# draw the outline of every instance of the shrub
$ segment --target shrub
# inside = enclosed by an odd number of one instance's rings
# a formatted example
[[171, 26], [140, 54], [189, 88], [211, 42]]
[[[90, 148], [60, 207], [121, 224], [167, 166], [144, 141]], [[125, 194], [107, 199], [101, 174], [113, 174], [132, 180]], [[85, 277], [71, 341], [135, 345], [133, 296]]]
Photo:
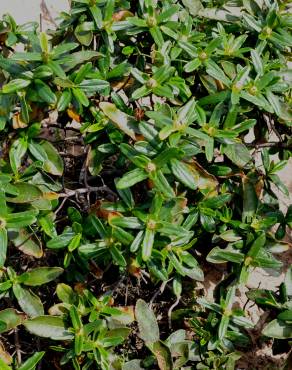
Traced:
[[[279, 271], [283, 264], [274, 254], [287, 250], [287, 244], [281, 241], [292, 222], [292, 207], [283, 213], [279, 204], [279, 194], [290, 195], [277, 173], [286, 165], [291, 153], [292, 100], [289, 61], [292, 44], [292, 19], [288, 1], [252, 0], [245, 1], [153, 0], [125, 1], [74, 0], [69, 13], [61, 13], [57, 29], [47, 33], [38, 31], [38, 24], [17, 25], [11, 15], [5, 15], [0, 25], [1, 56], [0, 133], [1, 142], [0, 183], [0, 236], [1, 298], [0, 331], [6, 332], [21, 325], [31, 333], [44, 338], [44, 347], [53, 340], [61, 341], [61, 345], [50, 348], [63, 354], [59, 364], [76, 369], [150, 368], [171, 369], [194, 365], [198, 369], [234, 369], [240, 356], [237, 350], [250, 345], [248, 331], [254, 325], [246, 316], [243, 308], [234, 308], [236, 291], [246, 285], [253, 268], [258, 267]], [[140, 361], [123, 349], [134, 320], [132, 309], [127, 312], [106, 293], [102, 293], [91, 279], [93, 268], [99, 279], [106, 270], [118, 282], [126, 276], [137, 284], [141, 279], [163, 288], [170, 282], [175, 303], [167, 308], [170, 327], [174, 324], [179, 330], [160, 339], [159, 329], [152, 311], [137, 294], [136, 316], [141, 334], [150, 352]], [[256, 303], [271, 310], [275, 319], [263, 330], [263, 335], [288, 340], [291, 336], [291, 270], [289, 270], [280, 296], [268, 291], [256, 290], [248, 293]], [[194, 292], [189, 306], [175, 310], [188, 287], [204, 281], [205, 269], [224, 263], [224, 274], [211, 302]], [[45, 352], [39, 352], [25, 362], [0, 354], [1, 368], [35, 369]], [[50, 283], [46, 288], [28, 288]], [[54, 288], [61, 303], [55, 303]]]

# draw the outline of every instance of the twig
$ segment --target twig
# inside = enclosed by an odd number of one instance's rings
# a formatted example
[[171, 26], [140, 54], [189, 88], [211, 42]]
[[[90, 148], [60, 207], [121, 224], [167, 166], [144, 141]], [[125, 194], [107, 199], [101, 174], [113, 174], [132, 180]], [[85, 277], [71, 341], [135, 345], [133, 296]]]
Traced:
[[149, 305], [150, 308], [152, 308], [153, 303], [157, 297], [159, 295], [163, 293], [167, 284], [171, 279], [170, 280], [164, 281], [154, 294], [151, 299]]
[[59, 155], [62, 157], [72, 158], [77, 159], [81, 156], [83, 156], [87, 153], [83, 153], [75, 155], [70, 153], [63, 152], [59, 152]]
[[40, 12], [39, 18], [40, 32], [44, 31], [43, 30], [42, 23], [42, 15]]
[[93, 192], [106, 192], [117, 198], [117, 196], [108, 186], [104, 185], [105, 186], [93, 187], [90, 186], [86, 188], [81, 188], [73, 190], [69, 189], [64, 189], [65, 191], [64, 193], [60, 193], [59, 196], [61, 198], [66, 198], [73, 197], [77, 195], [90, 193]]
[[269, 142], [265, 143], [247, 143], [245, 144], [247, 147], [256, 148], [276, 147], [286, 149], [292, 149], [292, 145], [284, 142]]
[[78, 141], [82, 142], [83, 140], [84, 139], [80, 136], [72, 136], [68, 137], [65, 137], [61, 139], [55, 140], [51, 140], [50, 138], [46, 138], [46, 140], [52, 143], [60, 143], [68, 141]]
[[60, 205], [55, 212], [55, 216], [56, 215], [60, 212], [68, 198], [66, 196], [62, 201]]
[[263, 115], [268, 127], [269, 130], [270, 128], [270, 132], [273, 131], [278, 138], [281, 143], [283, 140], [280, 134], [276, 128], [274, 122], [274, 121], [271, 117], [271, 115], [263, 114], [265, 115]]
[[125, 295], [125, 301], [124, 305], [127, 306], [128, 302], [128, 294], [129, 282], [129, 278], [127, 278], [127, 281]]
[[[148, 283], [147, 279], [150, 279], [150, 274], [148, 274], [145, 270], [141, 270], [141, 274], [140, 277], [143, 281], [145, 284], [149, 284]], [[138, 283], [140, 284], [140, 279], [138, 279]]]
[[78, 133], [81, 134], [79, 129], [75, 127], [70, 127], [66, 126], [62, 127], [61, 126], [57, 124], [50, 123], [48, 124], [43, 125], [44, 128], [57, 128], [61, 130], [68, 131], [73, 131]]
[[14, 337], [15, 345], [17, 360], [18, 365], [20, 365], [22, 361], [20, 347], [19, 339], [18, 330], [19, 329], [15, 328], [14, 333]]
[[172, 326], [171, 317], [173, 309], [178, 305], [181, 298], [179, 295], [173, 305], [169, 308], [168, 313], [168, 319], [169, 329], [172, 329]]
[[83, 163], [80, 173], [79, 178], [79, 182], [82, 183], [82, 181], [87, 189], [89, 186], [87, 180], [88, 176], [87, 175], [87, 164], [88, 160], [89, 146], [86, 146], [84, 150], [84, 154], [86, 155], [86, 158]]

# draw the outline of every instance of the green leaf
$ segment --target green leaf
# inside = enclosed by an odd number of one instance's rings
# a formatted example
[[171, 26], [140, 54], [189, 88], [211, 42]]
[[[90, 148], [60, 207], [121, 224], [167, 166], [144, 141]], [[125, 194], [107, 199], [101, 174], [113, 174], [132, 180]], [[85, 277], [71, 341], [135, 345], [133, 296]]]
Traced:
[[138, 299], [135, 308], [135, 314], [139, 329], [139, 335], [145, 342], [148, 345], [154, 344], [155, 342], [159, 341], [159, 329], [156, 318], [153, 312], [149, 307], [145, 301], [141, 299]]
[[115, 261], [118, 266], [126, 267], [127, 265], [127, 263], [122, 253], [117, 247], [113, 245], [113, 246], [110, 247], [110, 252], [114, 261]]
[[171, 159], [179, 158], [183, 156], [184, 152], [181, 150], [177, 148], [167, 148], [154, 158], [153, 163], [158, 167], [162, 167], [168, 163]]
[[146, 228], [142, 244], [142, 259], [145, 261], [149, 260], [150, 256], [151, 257], [154, 240], [155, 234], [155, 230], [154, 230], [147, 228]]
[[175, 194], [172, 187], [171, 187], [166, 178], [161, 170], [159, 170], [154, 173], [155, 174], [149, 174], [150, 179], [152, 180], [157, 190], [162, 193], [165, 197], [170, 198], [175, 196]]
[[59, 78], [64, 79], [66, 78], [66, 74], [63, 69], [61, 65], [58, 62], [50, 60], [47, 64], [52, 71], [57, 77], [55, 78]]
[[242, 220], [245, 222], [251, 222], [252, 218], [255, 214], [257, 210], [258, 206], [258, 198], [255, 189], [254, 185], [251, 180], [247, 177], [243, 179], [243, 205]]
[[233, 230], [226, 230], [226, 231], [220, 234], [219, 237], [224, 240], [229, 242], [233, 242], [238, 241], [242, 239], [240, 235], [235, 232], [237, 231]]
[[152, 90], [146, 86], [143, 86], [135, 90], [132, 94], [132, 99], [137, 100], [141, 98], [150, 94]]
[[254, 95], [251, 94], [245, 91], [241, 91], [240, 96], [244, 99], [257, 106], [271, 113], [275, 112], [274, 111], [273, 108], [262, 94]]
[[252, 50], [251, 49], [251, 54], [253, 65], [258, 75], [261, 76], [264, 74], [264, 69], [263, 62], [261, 58], [256, 49]]
[[0, 362], [1, 370], [11, 370], [13, 369], [9, 366], [8, 366], [6, 362], [3, 362], [5, 361], [1, 359], [3, 358], [0, 358]]
[[25, 154], [27, 150], [28, 145], [27, 144], [27, 140], [23, 138], [22, 138], [15, 140], [12, 145], [9, 152], [10, 164], [14, 174], [17, 174], [19, 169], [21, 165], [22, 159]]
[[165, 85], [166, 86], [158, 86], [153, 88], [153, 93], [157, 95], [158, 96], [164, 97], [169, 99], [173, 99], [174, 98], [173, 91], [169, 86]]
[[134, 238], [131, 233], [130, 233], [119, 227], [115, 227], [113, 228], [112, 229], [112, 236], [119, 241], [124, 245], [129, 246], [133, 242]]
[[73, 88], [72, 91], [74, 96], [80, 104], [86, 107], [88, 107], [90, 103], [85, 93], [81, 89], [77, 88]]
[[130, 330], [131, 329], [127, 328], [119, 327], [121, 328], [117, 328], [109, 330], [106, 334], [103, 339], [103, 345], [106, 347], [116, 346], [122, 343], [128, 336], [130, 332]]
[[57, 101], [57, 100], [56, 96], [48, 85], [42, 81], [38, 79], [34, 81], [35, 83], [36, 90], [41, 99], [45, 102], [51, 105], [51, 104], [55, 104]]
[[53, 238], [47, 242], [46, 246], [51, 249], [61, 249], [67, 247], [70, 242], [74, 236], [75, 235], [73, 231], [69, 229], [67, 229], [61, 234]]
[[6, 260], [7, 246], [8, 242], [7, 237], [7, 230], [1, 226], [0, 229], [0, 268], [3, 268]]
[[202, 203], [201, 203], [203, 207], [207, 208], [216, 209], [220, 208], [230, 201], [232, 199], [232, 195], [228, 193], [224, 194], [221, 194], [215, 197], [210, 197], [206, 199], [204, 199]]
[[1, 311], [0, 312], [0, 333], [2, 333], [8, 331], [15, 328], [19, 325], [22, 324], [26, 317], [26, 315], [22, 313], [17, 312], [16, 310], [11, 308], [8, 308]]
[[269, 323], [263, 328], [262, 334], [268, 337], [270, 337], [280, 339], [287, 339], [292, 338], [292, 327], [291, 323], [290, 325], [280, 320], [277, 319], [273, 320]]
[[30, 333], [40, 337], [49, 338], [56, 340], [70, 340], [73, 338], [73, 334], [69, 332], [66, 328], [63, 319], [60, 317], [54, 316], [50, 316], [41, 316], [25, 321], [24, 324], [25, 327]]
[[36, 366], [41, 360], [45, 354], [44, 350], [43, 352], [37, 352], [35, 353], [22, 364], [18, 369], [19, 370], [35, 370]]
[[75, 235], [71, 240], [68, 246], [68, 251], [71, 252], [72, 252], [79, 247], [81, 240], [82, 235], [83, 234], [79, 233]]
[[274, 94], [269, 90], [267, 90], [266, 93], [267, 98], [273, 109], [276, 114], [280, 117], [282, 117], [282, 110], [280, 102], [278, 96]]
[[214, 138], [208, 138], [210, 139], [205, 142], [205, 152], [207, 161], [210, 162], [213, 160], [214, 152]]
[[139, 220], [137, 217], [126, 217], [114, 216], [109, 219], [109, 224], [114, 226], [118, 226], [124, 228], [136, 229], [140, 229], [144, 226], [143, 225]]
[[60, 111], [64, 111], [69, 105], [72, 99], [72, 94], [70, 90], [64, 90], [59, 99], [57, 105], [57, 110]]
[[158, 47], [159, 48], [161, 48], [164, 42], [163, 36], [161, 32], [159, 27], [158, 26], [154, 26], [149, 29], [150, 33], [152, 36], [154, 40]]
[[56, 176], [62, 176], [64, 169], [64, 164], [62, 159], [58, 151], [51, 143], [47, 141], [44, 141], [40, 143], [41, 147], [46, 154], [46, 158], [44, 158], [43, 167], [44, 170], [49, 173]]
[[261, 234], [253, 243], [247, 255], [247, 256], [252, 258], [254, 259], [259, 253], [262, 247], [263, 248], [265, 246], [266, 240], [266, 235], [263, 233], [261, 233]]
[[187, 63], [184, 67], [185, 72], [189, 73], [194, 71], [200, 67], [202, 63], [201, 63], [200, 59], [197, 58]]
[[173, 173], [179, 181], [183, 183], [183, 184], [191, 189], [195, 190], [197, 188], [197, 184], [195, 180], [194, 175], [189, 165], [183, 162], [176, 159], [172, 159], [170, 163], [171, 163], [171, 168]]
[[69, 55], [67, 55], [59, 59], [58, 63], [62, 65], [65, 71], [71, 70], [72, 69], [78, 65], [84, 63], [84, 62], [100, 56], [100, 53], [92, 50], [84, 50], [82, 51], [73, 53]]
[[31, 224], [36, 222], [36, 217], [39, 211], [35, 210], [30, 210], [32, 211], [27, 211], [16, 213], [11, 213], [7, 215], [6, 220], [6, 224], [7, 228], [20, 228], [31, 225]]
[[94, 25], [93, 22], [84, 22], [76, 26], [74, 33], [74, 34], [77, 39], [81, 44], [89, 47], [93, 39], [93, 34], [92, 30], [94, 29]]
[[92, 79], [86, 80], [86, 79], [79, 83], [80, 90], [81, 89], [89, 96], [97, 92], [102, 91], [110, 87], [109, 82], [101, 79]]
[[97, 28], [100, 29], [102, 28], [103, 20], [103, 18], [101, 10], [97, 5], [93, 5], [92, 7], [91, 5], [89, 9], [95, 22]]
[[247, 25], [252, 29], [258, 32], [261, 32], [261, 26], [258, 21], [254, 20], [256, 19], [250, 15], [246, 13], [242, 13], [242, 16]]
[[54, 58], [56, 58], [63, 54], [68, 53], [73, 50], [77, 48], [79, 46], [78, 43], [71, 42], [67, 42], [66, 40], [66, 42], [59, 44], [55, 45], [52, 51], [51, 52], [51, 56], [52, 54]]
[[133, 253], [134, 253], [138, 250], [142, 243], [144, 236], [144, 232], [142, 231], [140, 231], [136, 236], [132, 243], [130, 247], [130, 251]]
[[[38, 218], [38, 221], [41, 227], [42, 231], [44, 231], [45, 234], [52, 238], [56, 236], [57, 234], [55, 225], [54, 220], [54, 215], [52, 214], [45, 214], [47, 215]], [[69, 209], [70, 211], [70, 208]], [[71, 218], [70, 219], [71, 221]]]
[[268, 175], [272, 181], [276, 186], [284, 195], [288, 197], [289, 195], [289, 191], [287, 187], [281, 180], [279, 176], [275, 174]]
[[290, 266], [287, 271], [285, 277], [285, 281], [286, 293], [288, 297], [292, 297], [292, 266]]
[[40, 32], [39, 36], [40, 44], [41, 48], [43, 53], [47, 54], [49, 51], [49, 44], [47, 34], [44, 32]]
[[219, 340], [222, 340], [224, 338], [227, 331], [230, 319], [230, 317], [226, 315], [223, 315], [220, 322], [218, 330], [218, 336]]
[[203, 227], [206, 231], [210, 233], [214, 233], [216, 229], [216, 223], [214, 217], [207, 214], [203, 212], [201, 212], [200, 215], [200, 221]]
[[118, 128], [129, 136], [134, 140], [136, 140], [135, 129], [134, 122], [136, 121], [134, 119], [125, 113], [116, 108], [114, 104], [106, 102], [103, 102], [99, 104], [100, 108], [103, 112]]
[[206, 71], [209, 75], [225, 84], [226, 86], [230, 86], [230, 81], [223, 71], [213, 60], [209, 59], [206, 63]]
[[21, 203], [19, 204], [26, 203], [30, 203], [43, 197], [43, 194], [41, 190], [36, 186], [31, 184], [25, 183], [15, 183], [14, 185], [15, 187], [19, 193], [19, 195], [15, 197], [6, 197], [7, 202], [16, 203]]
[[15, 238], [11, 238], [15, 247], [22, 251], [24, 253], [30, 256], [37, 258], [41, 258], [43, 255], [43, 251], [41, 245], [35, 242], [35, 241], [31, 235], [24, 229], [20, 229], [19, 231], [18, 229], [18, 233]]
[[214, 247], [209, 253], [206, 258], [208, 262], [215, 263], [222, 263], [231, 262], [239, 264], [243, 262], [245, 255], [242, 253], [236, 250], [234, 250], [222, 249], [218, 247]]
[[116, 185], [118, 189], [126, 189], [148, 178], [148, 175], [143, 169], [137, 168], [125, 174], [122, 178], [117, 181]]
[[286, 310], [282, 312], [278, 315], [277, 319], [284, 321], [290, 322], [291, 325], [292, 323], [292, 310]]
[[173, 15], [177, 13], [179, 9], [178, 6], [177, 6], [173, 5], [175, 6], [170, 6], [165, 10], [162, 11], [157, 18], [158, 23], [161, 23], [166, 21], [170, 19]]
[[63, 283], [61, 283], [57, 285], [56, 292], [57, 295], [60, 300], [65, 303], [70, 303], [70, 304], [74, 302], [74, 299], [75, 295], [73, 290], [70, 286]]
[[11, 94], [24, 89], [30, 85], [32, 81], [28, 80], [20, 79], [16, 79], [11, 81], [10, 82], [2, 87], [2, 93], [7, 94]]
[[240, 143], [226, 145], [224, 145], [224, 154], [234, 163], [239, 167], [245, 167], [252, 163], [252, 159], [251, 154], [245, 145]]
[[180, 275], [184, 276], [186, 275], [184, 267], [177, 257], [176, 256], [173, 251], [169, 251], [168, 253], [168, 257], [171, 262], [171, 263], [175, 269]]
[[24, 312], [29, 316], [32, 317], [36, 317], [44, 314], [44, 310], [43, 305], [39, 297], [34, 294], [26, 289], [22, 288], [19, 284], [14, 284], [13, 287], [13, 292], [17, 300], [19, 305]]
[[257, 121], [254, 119], [248, 119], [250, 120], [246, 120], [234, 126], [233, 125], [233, 130], [239, 133], [249, 130], [253, 127], [254, 127]]
[[59, 267], [39, 267], [24, 273], [18, 277], [19, 281], [20, 282], [26, 285], [31, 286], [37, 286], [42, 285], [54, 280], [63, 273], [63, 269]]

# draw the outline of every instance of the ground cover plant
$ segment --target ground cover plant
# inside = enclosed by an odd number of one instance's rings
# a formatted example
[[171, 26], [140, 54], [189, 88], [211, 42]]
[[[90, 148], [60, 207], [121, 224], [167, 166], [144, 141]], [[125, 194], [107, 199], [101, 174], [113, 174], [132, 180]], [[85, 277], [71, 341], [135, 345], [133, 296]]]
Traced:
[[[291, 154], [292, 99], [291, 80], [292, 17], [290, 1], [254, 0], [213, 1], [209, 0], [138, 0], [72, 0], [70, 13], [60, 13], [57, 30], [42, 32], [36, 22], [18, 26], [11, 15], [4, 15], [0, 23], [0, 331], [0, 366], [1, 370], [64, 369], [138, 369], [291, 369], [290, 343], [292, 336], [292, 275], [289, 234], [292, 223], [292, 206], [280, 207], [280, 194], [290, 195], [278, 172], [286, 166]], [[284, 271], [286, 276], [278, 287], [250, 289], [249, 283], [255, 268], [262, 268], [268, 277]], [[259, 312], [256, 322], [245, 309], [248, 301], [253, 301]], [[221, 275], [209, 295], [210, 271]], [[255, 349], [264, 347], [270, 350], [258, 359]], [[250, 356], [249, 365], [241, 360]]]

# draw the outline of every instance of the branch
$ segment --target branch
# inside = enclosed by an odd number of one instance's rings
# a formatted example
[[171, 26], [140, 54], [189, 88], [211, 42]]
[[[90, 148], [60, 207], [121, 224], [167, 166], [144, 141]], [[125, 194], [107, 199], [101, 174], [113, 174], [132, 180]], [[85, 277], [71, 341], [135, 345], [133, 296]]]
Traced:
[[244, 144], [248, 147], [255, 148], [266, 148], [273, 147], [285, 149], [291, 149], [292, 151], [292, 144], [290, 144], [283, 142], [268, 142], [266, 143], [246, 143]]
[[69, 189], [65, 189], [65, 191], [64, 193], [60, 193], [59, 196], [61, 198], [67, 198], [82, 194], [85, 194], [93, 192], [106, 192], [117, 198], [117, 197], [116, 193], [111, 190], [108, 186], [104, 185], [105, 186], [94, 187], [88, 186], [90, 187], [75, 189], [73, 190]]

